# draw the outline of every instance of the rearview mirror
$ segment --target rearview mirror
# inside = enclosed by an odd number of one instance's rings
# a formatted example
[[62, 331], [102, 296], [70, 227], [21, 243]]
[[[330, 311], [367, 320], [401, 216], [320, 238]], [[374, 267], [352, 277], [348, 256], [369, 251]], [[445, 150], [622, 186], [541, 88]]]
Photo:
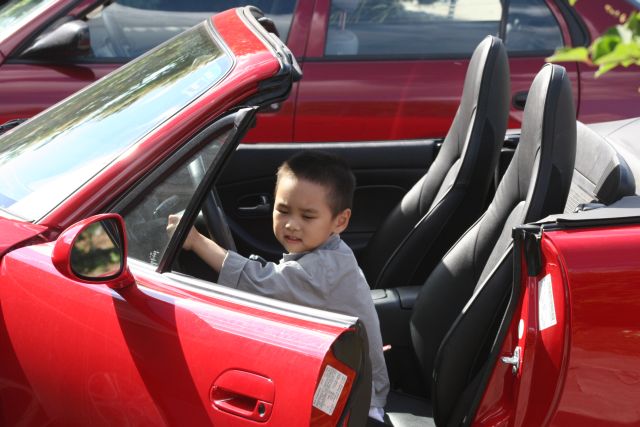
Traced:
[[124, 223], [119, 214], [103, 214], [91, 217], [77, 223], [62, 233], [56, 242], [52, 256], [54, 265], [58, 271], [70, 279], [87, 283], [105, 284], [112, 288], [121, 288], [133, 284], [134, 280], [126, 265], [126, 237]]
[[49, 32], [44, 34], [37, 38], [35, 42], [19, 56], [23, 58], [44, 59], [52, 59], [59, 60], [68, 57], [76, 57], [89, 55], [91, 51], [90, 32], [86, 22], [79, 20], [74, 20], [63, 24]]

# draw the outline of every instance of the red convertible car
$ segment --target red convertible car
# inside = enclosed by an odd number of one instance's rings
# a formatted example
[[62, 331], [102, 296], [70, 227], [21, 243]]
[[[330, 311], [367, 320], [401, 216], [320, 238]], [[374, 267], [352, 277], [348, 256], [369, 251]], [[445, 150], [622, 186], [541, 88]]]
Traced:
[[[220, 286], [211, 270], [181, 244], [193, 224], [227, 248], [276, 260], [280, 253], [269, 227], [275, 171], [283, 159], [302, 148], [319, 148], [339, 154], [351, 164], [358, 182], [351, 225], [342, 236], [353, 248], [373, 289], [371, 294], [379, 314], [392, 389], [385, 409], [388, 426], [438, 425], [631, 425], [640, 423], [637, 404], [640, 361], [636, 328], [640, 202], [636, 191], [640, 168], [636, 138], [640, 130], [638, 118], [589, 126], [577, 123], [570, 73], [558, 65], [542, 66], [530, 87], [520, 132], [506, 134], [511, 94], [507, 50], [500, 40], [489, 35], [476, 47], [469, 62], [455, 118], [441, 145], [431, 140], [343, 144], [238, 144], [265, 106], [284, 101], [302, 74], [290, 50], [270, 31], [274, 27], [256, 8], [238, 8], [219, 14], [162, 45], [0, 137], [0, 425], [315, 425], [366, 425], [371, 383], [364, 328], [356, 318], [280, 302]], [[167, 215], [183, 211], [181, 223], [170, 239], [166, 234]]]
[[[571, 8], [565, 0], [266, 0], [73, 0], [10, 0], [0, 7], [0, 125], [11, 119], [29, 118], [162, 42], [208, 17], [211, 13], [242, 5], [255, 4], [271, 19], [305, 72], [305, 79], [293, 85], [292, 97], [264, 108], [258, 126], [245, 137], [244, 142], [300, 142], [379, 141], [443, 137], [455, 114], [468, 59], [476, 45], [488, 34], [499, 36], [506, 43], [512, 73], [510, 127], [519, 128], [529, 84], [548, 56], [561, 46], [584, 46], [638, 6], [627, 0], [580, 0]], [[579, 63], [564, 63], [573, 84], [578, 119], [586, 123], [627, 118], [640, 112], [637, 72], [621, 67], [600, 78], [594, 78], [595, 68]]]

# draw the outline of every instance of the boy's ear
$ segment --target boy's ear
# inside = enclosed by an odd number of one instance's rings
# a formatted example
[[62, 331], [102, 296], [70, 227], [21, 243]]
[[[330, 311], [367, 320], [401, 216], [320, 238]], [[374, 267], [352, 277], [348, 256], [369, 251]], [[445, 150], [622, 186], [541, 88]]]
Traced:
[[334, 229], [334, 233], [339, 234], [346, 229], [349, 223], [350, 218], [351, 214], [351, 209], [347, 208], [336, 215]]

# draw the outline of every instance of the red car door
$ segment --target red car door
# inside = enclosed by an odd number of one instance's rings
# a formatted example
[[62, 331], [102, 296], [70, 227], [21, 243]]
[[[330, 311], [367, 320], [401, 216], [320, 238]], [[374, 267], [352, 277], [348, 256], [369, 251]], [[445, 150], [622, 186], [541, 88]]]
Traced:
[[[351, 141], [392, 140], [442, 137], [446, 134], [457, 108], [469, 57], [477, 44], [486, 34], [503, 35], [511, 58], [512, 90], [515, 102], [522, 108], [529, 85], [549, 54], [557, 47], [571, 42], [560, 11], [550, 9], [545, 2], [511, 1], [507, 19], [498, 0], [476, 0], [441, 2], [368, 2], [353, 0], [318, 0], [303, 67], [304, 77], [299, 90], [294, 132], [294, 141]], [[521, 111], [514, 107], [510, 126], [518, 128]], [[577, 94], [578, 82], [575, 65], [567, 66]]]
[[[338, 369], [346, 379], [338, 408], [343, 407], [355, 376], [354, 371], [331, 355], [333, 343], [356, 325], [343, 316], [310, 319], [303, 309], [248, 295], [194, 279], [157, 273], [143, 264], [134, 262], [131, 270], [136, 281], [123, 288], [71, 278], [61, 273], [53, 264], [58, 243], [35, 244], [11, 251], [2, 258], [0, 274], [2, 311], [0, 342], [2, 346], [0, 416], [3, 425], [253, 425], [258, 422], [268, 425], [308, 424], [313, 416], [319, 424], [336, 422], [341, 415], [337, 411], [331, 415], [311, 406], [318, 382], [326, 369]], [[8, 221], [1, 221], [0, 226], [6, 229]]]
[[522, 426], [557, 425], [637, 425], [640, 421], [637, 409], [640, 362], [638, 358], [637, 319], [638, 247], [639, 237], [637, 198], [631, 198], [625, 206], [598, 209], [578, 215], [569, 216], [544, 225], [524, 226], [517, 232], [515, 253], [520, 262], [516, 269], [511, 319], [505, 326], [504, 341], [499, 346], [497, 359], [474, 420], [474, 425], [483, 426], [503, 425]]

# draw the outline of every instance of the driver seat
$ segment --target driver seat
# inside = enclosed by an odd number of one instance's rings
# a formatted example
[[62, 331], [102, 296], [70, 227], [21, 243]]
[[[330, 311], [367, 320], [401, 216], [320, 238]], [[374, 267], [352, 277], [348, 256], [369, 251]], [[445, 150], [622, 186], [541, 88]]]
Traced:
[[495, 361], [490, 360], [489, 355], [511, 291], [513, 270], [512, 249], [512, 230], [515, 226], [537, 220], [563, 211], [571, 183], [576, 151], [576, 121], [570, 82], [565, 69], [557, 65], [547, 64], [538, 73], [531, 86], [524, 113], [520, 142], [490, 205], [484, 214], [455, 244], [436, 267], [423, 285], [414, 305], [410, 325], [411, 341], [421, 369], [424, 381], [431, 393], [430, 401], [392, 392], [387, 407], [388, 422], [394, 426], [435, 425], [457, 425], [471, 422], [470, 409], [484, 387], [482, 380], [484, 371], [491, 369]]
[[400, 202], [390, 213], [368, 243], [359, 261], [366, 278], [372, 288], [387, 288], [421, 284], [446, 251], [481, 214], [488, 203], [487, 197], [506, 131], [509, 108], [510, 84], [509, 66], [506, 51], [501, 39], [488, 35], [476, 48], [471, 58], [466, 74], [460, 105], [436, 158], [425, 175], [409, 190]]

